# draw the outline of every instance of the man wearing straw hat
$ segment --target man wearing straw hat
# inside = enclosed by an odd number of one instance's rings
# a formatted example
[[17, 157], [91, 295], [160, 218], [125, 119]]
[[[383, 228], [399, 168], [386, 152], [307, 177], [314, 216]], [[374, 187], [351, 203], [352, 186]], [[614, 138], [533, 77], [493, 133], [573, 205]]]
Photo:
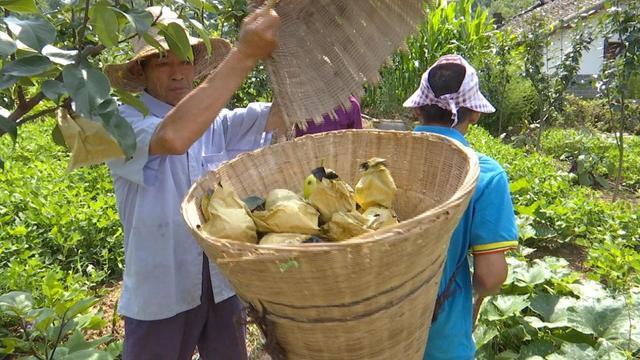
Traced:
[[[517, 246], [518, 233], [507, 175], [504, 170], [494, 159], [479, 153], [480, 173], [476, 189], [467, 209], [452, 236], [441, 280], [424, 359], [473, 359], [476, 349], [472, 336], [473, 324], [480, 305], [486, 296], [498, 293], [507, 276], [505, 251]], [[419, 89], [404, 103], [405, 107], [414, 108], [423, 125], [416, 127], [414, 131], [440, 134], [470, 146], [464, 136], [471, 124], [477, 123], [482, 113], [493, 113], [495, 109], [480, 92], [477, 71], [463, 58], [457, 55], [448, 55], [442, 57], [423, 74]], [[474, 271], [472, 276], [467, 258], [469, 251], [473, 256]]]
[[[113, 86], [130, 91], [142, 91], [142, 101], [150, 111], [147, 116], [127, 104], [121, 107], [120, 112], [132, 125], [137, 139], [137, 150], [129, 161], [113, 161], [109, 163], [125, 238], [125, 271], [119, 311], [125, 317], [125, 335], [123, 356], [125, 360], [158, 359], [191, 359], [196, 346], [202, 359], [243, 359], [247, 358], [242, 307], [232, 288], [213, 263], [209, 263], [187, 229], [179, 211], [180, 203], [191, 185], [200, 175], [241, 152], [252, 150], [269, 143], [269, 133], [277, 128], [284, 130], [278, 116], [274, 116], [269, 104], [252, 104], [245, 109], [225, 110], [224, 106], [259, 60], [268, 56], [276, 46], [279, 17], [266, 5], [248, 16], [242, 25], [238, 43], [233, 48], [223, 39], [211, 39], [212, 55], [208, 57], [204, 42], [194, 38], [189, 39], [194, 51], [194, 63], [185, 62], [170, 51], [162, 36], [155, 33], [155, 37], [167, 50], [163, 55], [142, 41], [134, 44], [135, 56], [127, 64], [109, 65], [105, 70]], [[153, 7], [148, 9], [159, 22], [183, 25], [176, 14], [164, 7]], [[193, 80], [203, 79], [202, 83], [193, 90]]]

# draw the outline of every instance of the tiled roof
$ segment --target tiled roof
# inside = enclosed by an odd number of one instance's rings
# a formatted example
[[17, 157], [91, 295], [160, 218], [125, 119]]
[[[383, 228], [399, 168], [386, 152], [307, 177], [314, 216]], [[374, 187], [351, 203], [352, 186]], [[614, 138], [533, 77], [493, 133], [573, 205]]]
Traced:
[[572, 17], [576, 15], [600, 9], [604, 4], [604, 0], [540, 0], [540, 3], [518, 15], [510, 19], [505, 23], [504, 28], [510, 28], [515, 32], [520, 32], [525, 28], [529, 20], [535, 17], [541, 17], [547, 20], [550, 24], [554, 24]]

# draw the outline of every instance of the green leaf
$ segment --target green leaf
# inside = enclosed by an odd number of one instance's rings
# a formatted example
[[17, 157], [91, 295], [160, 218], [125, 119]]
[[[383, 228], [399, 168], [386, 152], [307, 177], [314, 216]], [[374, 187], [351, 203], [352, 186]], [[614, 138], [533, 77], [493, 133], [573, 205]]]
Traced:
[[113, 112], [100, 114], [100, 117], [106, 130], [117, 140], [126, 157], [130, 157], [135, 153], [136, 147], [136, 139], [135, 134], [129, 122], [120, 115], [117, 110]]
[[567, 343], [563, 343], [561, 349], [557, 353], [551, 354], [546, 357], [547, 360], [577, 360], [592, 359], [596, 359], [596, 351], [590, 346], [586, 344], [576, 344], [565, 342]]
[[566, 327], [568, 324], [567, 320], [568, 316], [567, 309], [575, 304], [576, 300], [570, 297], [561, 297], [553, 295], [540, 293], [542, 294], [536, 294], [531, 300], [529, 307], [535, 312], [542, 316], [544, 322], [540, 322], [537, 318], [530, 319], [526, 319], [532, 327], [539, 328], [545, 327], [550, 328]]
[[526, 191], [530, 189], [530, 185], [527, 179], [525, 178], [521, 178], [516, 181], [511, 183], [510, 186], [510, 190], [512, 193], [516, 193], [522, 190]]
[[578, 295], [581, 299], [600, 299], [605, 298], [609, 296], [609, 294], [606, 290], [603, 285], [595, 281], [591, 280], [584, 280], [579, 283], [567, 285], [572, 290], [574, 294]]
[[155, 48], [161, 54], [165, 54], [166, 50], [155, 38], [147, 33], [143, 33], [143, 38], [147, 44], [148, 44]]
[[105, 46], [110, 47], [117, 45], [118, 41], [119, 27], [118, 20], [116, 14], [112, 8], [104, 3], [98, 3], [92, 7], [92, 11], [90, 21], [90, 23], [97, 34], [100, 40]]
[[138, 35], [141, 36], [149, 29], [154, 19], [152, 14], [144, 10], [137, 9], [133, 9], [128, 12], [125, 12], [117, 8], [113, 8], [111, 9], [123, 15], [129, 22], [135, 30]]
[[36, 309], [30, 312], [29, 316], [33, 321], [33, 326], [38, 330], [45, 333], [54, 321], [58, 319], [55, 313], [52, 309], [46, 308]]
[[627, 356], [616, 347], [604, 339], [599, 339], [596, 346], [597, 352], [596, 358], [600, 360], [626, 360]]
[[20, 77], [32, 76], [40, 74], [46, 71], [52, 67], [52, 64], [47, 57], [40, 55], [30, 55], [32, 56], [23, 57], [5, 65], [2, 70], [4, 74]]
[[18, 13], [35, 13], [39, 11], [35, 3], [35, 0], [0, 0], [0, 6], [10, 11]]
[[194, 58], [193, 50], [190, 43], [187, 35], [183, 27], [178, 24], [174, 22], [167, 25], [167, 26], [160, 30], [160, 34], [162, 34], [167, 42], [168, 45], [172, 52], [174, 52], [180, 59], [188, 61], [193, 62]]
[[0, 76], [0, 90], [13, 86], [13, 84], [17, 83], [19, 78], [15, 76], [3, 74], [1, 75]]
[[56, 28], [48, 21], [42, 17], [32, 17], [21, 19], [11, 16], [4, 19], [10, 30], [15, 34], [16, 38], [29, 47], [35, 50], [40, 51], [46, 45], [54, 42], [56, 38]]
[[17, 129], [17, 124], [0, 115], [0, 130], [4, 131], [4, 132], [9, 134], [13, 140], [14, 146], [16, 142], [18, 134]]
[[50, 60], [55, 63], [62, 65], [66, 65], [74, 63], [78, 54], [78, 50], [66, 50], [60, 49], [52, 45], [46, 45], [42, 50], [42, 54], [46, 56]]
[[56, 102], [64, 95], [67, 93], [64, 86], [61, 82], [54, 80], [45, 80], [41, 86], [41, 90], [46, 97]]
[[64, 360], [113, 360], [113, 357], [107, 352], [102, 351], [95, 349], [88, 349], [86, 350], [82, 350], [77, 352], [71, 353], [64, 358]]
[[490, 321], [499, 320], [518, 314], [529, 305], [528, 295], [498, 295], [491, 298], [486, 307], [486, 319]]
[[75, 110], [84, 117], [90, 119], [95, 112], [97, 107], [107, 99], [110, 99], [110, 87], [107, 77], [100, 71], [91, 67], [83, 67], [76, 65], [68, 65], [63, 68], [63, 80], [65, 88], [75, 102]]
[[99, 346], [108, 342], [112, 339], [110, 336], [106, 336], [90, 341], [86, 341], [82, 332], [76, 329], [63, 346], [69, 349], [69, 353], [73, 354], [73, 353], [84, 350], [93, 349], [97, 348]]
[[543, 262], [537, 259], [532, 266], [525, 268], [521, 268], [514, 270], [514, 274], [515, 284], [519, 286], [532, 286], [537, 284], [541, 284], [550, 279], [553, 275], [551, 271], [547, 265]]
[[137, 97], [125, 91], [122, 91], [118, 89], [115, 89], [115, 92], [121, 102], [125, 104], [129, 105], [135, 108], [139, 111], [145, 116], [149, 115], [149, 110], [143, 102]]
[[592, 334], [600, 338], [603, 338], [614, 344], [619, 344], [628, 342], [630, 336], [632, 342], [640, 345], [640, 327], [634, 326], [630, 323], [628, 313], [625, 308], [625, 302], [624, 298], [609, 298], [600, 299], [582, 299], [575, 305], [568, 309], [568, 322], [571, 327], [585, 334]]
[[0, 31], [0, 56], [6, 57], [12, 54], [17, 50], [17, 46], [15, 42], [9, 35], [4, 32]]
[[67, 317], [72, 318], [79, 314], [80, 314], [86, 311], [96, 304], [98, 300], [94, 298], [87, 298], [79, 301], [73, 304], [69, 309], [67, 313]]
[[475, 341], [477, 348], [481, 348], [484, 345], [488, 343], [499, 334], [495, 326], [489, 326], [482, 324], [478, 324], [473, 334], [473, 337]]
[[30, 293], [15, 291], [0, 296], [0, 311], [11, 315], [20, 317], [25, 315], [28, 311], [32, 309], [33, 303], [33, 299]]
[[545, 340], [537, 339], [526, 345], [520, 348], [520, 358], [524, 359], [528, 359], [538, 358], [542, 359], [546, 356], [554, 352], [556, 349], [552, 342]]
[[210, 38], [210, 36], [206, 31], [201, 23], [194, 19], [189, 19], [189, 20], [196, 30], [203, 41], [207, 50], [207, 56], [211, 56], [212, 52], [212, 48]]

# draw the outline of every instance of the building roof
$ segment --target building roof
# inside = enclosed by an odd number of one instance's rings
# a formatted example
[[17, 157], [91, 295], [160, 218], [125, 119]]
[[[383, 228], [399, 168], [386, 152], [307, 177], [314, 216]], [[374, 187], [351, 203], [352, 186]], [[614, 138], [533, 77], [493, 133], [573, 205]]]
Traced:
[[503, 28], [509, 28], [517, 33], [523, 30], [531, 19], [536, 17], [540, 17], [547, 20], [550, 24], [563, 23], [567, 23], [578, 16], [585, 15], [589, 15], [595, 13], [604, 7], [605, 0], [540, 0], [537, 4], [510, 19], [506, 21]]

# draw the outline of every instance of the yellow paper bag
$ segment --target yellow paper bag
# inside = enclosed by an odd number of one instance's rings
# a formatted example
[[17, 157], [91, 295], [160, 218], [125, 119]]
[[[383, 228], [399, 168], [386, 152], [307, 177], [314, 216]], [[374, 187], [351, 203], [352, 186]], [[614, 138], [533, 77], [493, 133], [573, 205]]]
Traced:
[[390, 209], [393, 205], [393, 202], [397, 188], [393, 179], [388, 169], [386, 168], [384, 159], [373, 158], [360, 165], [364, 172], [363, 176], [356, 185], [355, 192], [355, 197], [358, 204], [365, 210], [372, 206], [382, 206]]
[[124, 158], [124, 154], [115, 138], [110, 134], [106, 130], [100, 123], [75, 115], [71, 115], [64, 109], [59, 109], [57, 115], [58, 126], [63, 136], [64, 140], [71, 152], [71, 156], [67, 170], [70, 171], [83, 166], [88, 166], [102, 163], [109, 160]]
[[206, 204], [206, 209], [203, 209], [203, 216], [208, 220], [203, 226], [203, 231], [214, 237], [250, 243], [257, 243], [256, 226], [246, 206], [231, 188], [224, 187], [220, 183], [213, 191], [209, 200], [201, 202], [201, 206]]

